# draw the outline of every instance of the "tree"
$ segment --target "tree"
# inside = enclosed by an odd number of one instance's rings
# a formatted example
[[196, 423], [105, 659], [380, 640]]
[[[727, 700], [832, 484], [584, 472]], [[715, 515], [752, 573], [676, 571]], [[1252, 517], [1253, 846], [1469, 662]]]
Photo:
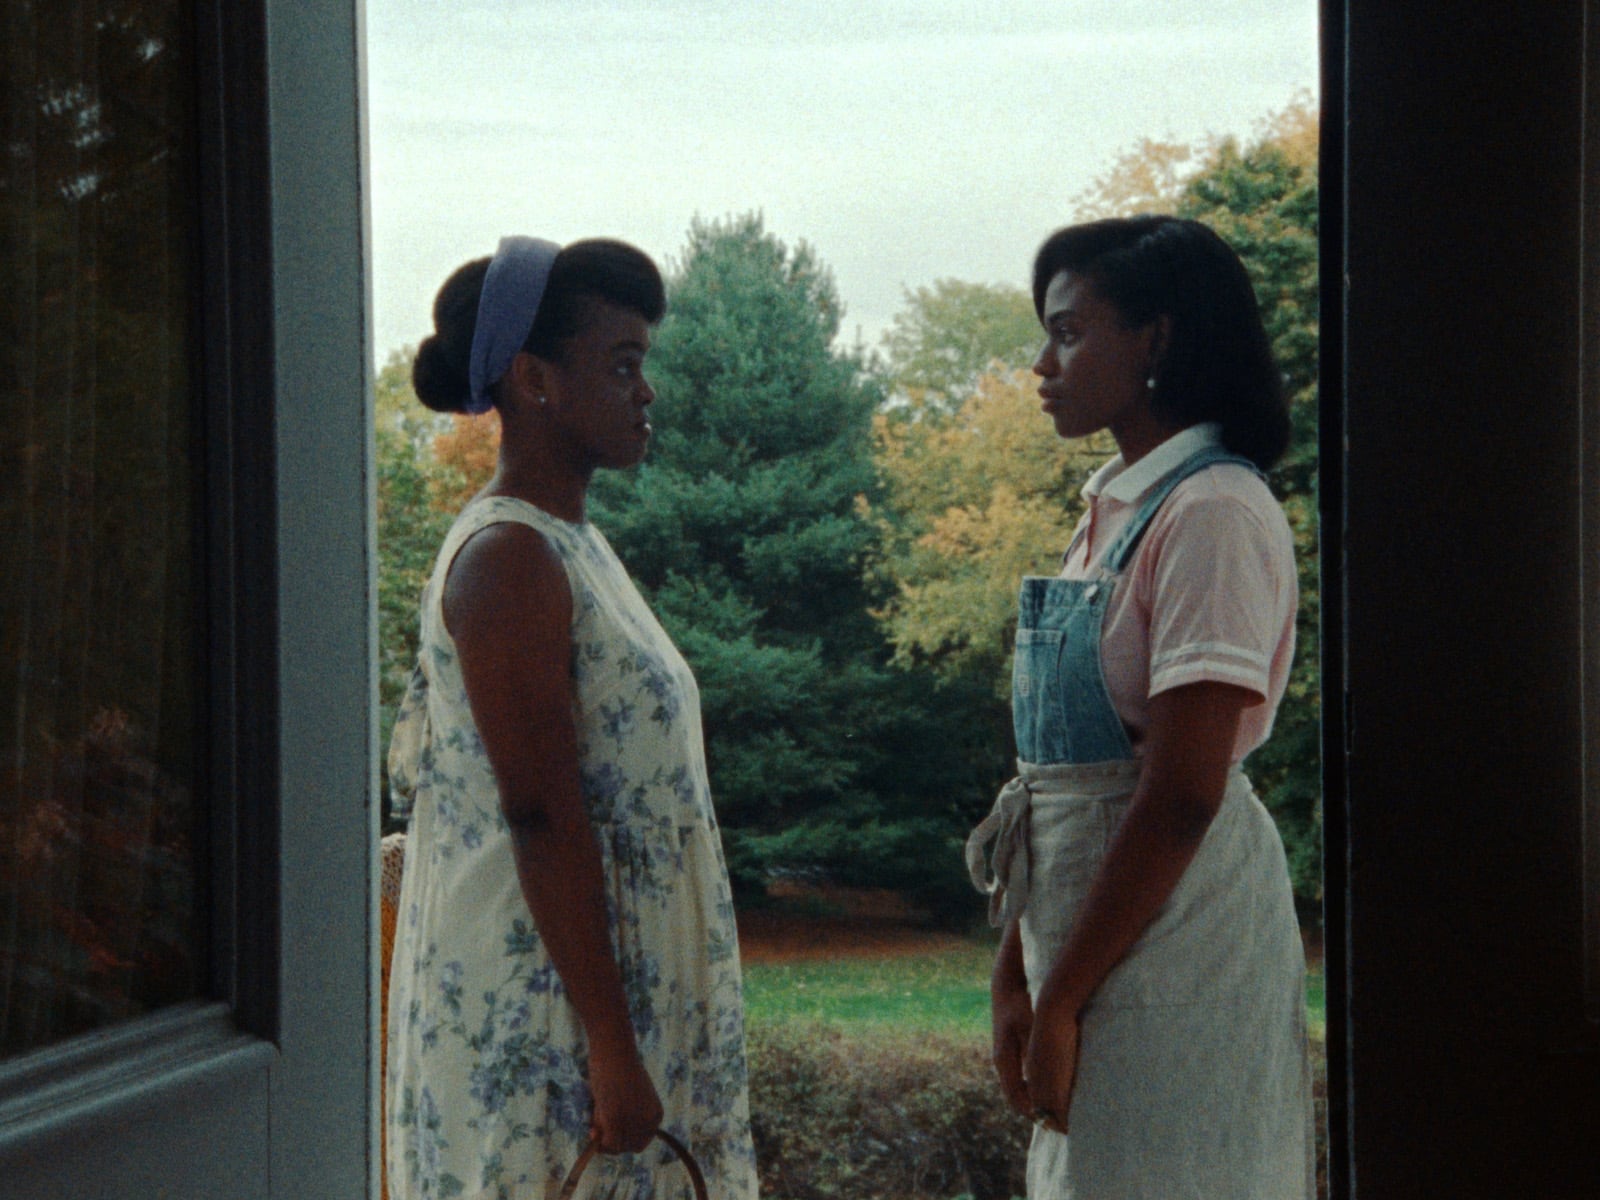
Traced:
[[879, 552], [871, 569], [884, 597], [875, 613], [895, 649], [894, 662], [909, 674], [931, 675], [935, 683], [918, 701], [925, 713], [954, 708], [965, 713], [967, 777], [975, 782], [957, 811], [968, 824], [984, 815], [996, 786], [1013, 771], [1009, 668], [1020, 576], [1053, 570], [1080, 511], [1078, 491], [1091, 468], [1110, 451], [1105, 438], [1070, 447], [1057, 441], [1039, 408], [1028, 373], [1013, 371], [985, 375], [955, 414], [914, 419], [901, 411], [881, 413], [875, 424], [877, 462], [882, 480], [879, 502], [871, 511], [880, 531]]
[[[953, 407], [882, 413], [875, 428], [875, 452], [884, 489], [874, 512], [883, 536], [875, 567], [888, 594], [878, 614], [901, 662], [927, 663], [946, 685], [1006, 687], [1017, 580], [1022, 573], [1052, 573], [1079, 510], [1078, 490], [1088, 471], [1111, 451], [1110, 444], [1062, 444], [1053, 439], [1025, 374], [992, 371], [962, 393]], [[1321, 845], [1316, 506], [1317, 231], [1316, 110], [1303, 95], [1265, 122], [1250, 145], [1215, 137], [1191, 148], [1145, 139], [1085, 193], [1079, 219], [1164, 209], [1207, 222], [1236, 248], [1250, 273], [1287, 387], [1295, 432], [1294, 446], [1271, 478], [1296, 536], [1300, 591], [1296, 657], [1273, 739], [1251, 759], [1252, 776], [1283, 832], [1297, 894], [1307, 905], [1319, 898]], [[1003, 713], [991, 706], [990, 721], [1003, 729]]]
[[1316, 163], [1316, 109], [1304, 95], [1265, 123], [1256, 140], [1243, 148], [1230, 139], [1217, 144], [1211, 160], [1186, 185], [1178, 213], [1207, 222], [1236, 249], [1248, 269], [1288, 392], [1294, 434], [1291, 448], [1271, 479], [1295, 533], [1299, 579], [1296, 655], [1272, 739], [1251, 758], [1252, 776], [1283, 834], [1297, 896], [1309, 906], [1321, 897], [1322, 824], [1320, 754], [1319, 589], [1317, 519], [1317, 390], [1319, 299], [1318, 262], [1318, 185]]
[[[377, 484], [378, 602], [378, 652], [380, 745], [387, 747], [397, 708], [417, 659], [419, 639], [419, 600], [456, 507], [440, 505], [432, 445], [443, 423], [425, 412], [411, 388], [412, 347], [393, 354], [375, 379], [375, 437]], [[387, 812], [387, 770], [380, 757], [385, 806]]]
[[1050, 571], [1066, 545], [1081, 509], [1079, 490], [1090, 472], [1115, 449], [1104, 434], [1077, 444], [1060, 442], [1040, 408], [1032, 376], [1023, 370], [983, 375], [958, 410], [944, 418], [911, 420], [893, 412], [879, 415], [875, 426], [877, 459], [885, 496], [875, 513], [883, 531], [878, 569], [892, 593], [878, 611], [901, 663], [928, 663], [945, 682], [964, 676], [982, 680], [1003, 699], [1009, 695], [1007, 668], [1015, 623], [1017, 583], [1022, 575]]
[[699, 680], [712, 785], [734, 874], [745, 895], [772, 870], [824, 869], [836, 877], [911, 887], [928, 880], [930, 856], [939, 856], [937, 892], [960, 880], [957, 848], [979, 786], [970, 783], [962, 714], [922, 703], [931, 689], [927, 675], [890, 668], [891, 649], [870, 613], [876, 599], [865, 577], [878, 533], [865, 508], [876, 486], [870, 446], [872, 418], [885, 393], [859, 356], [833, 348], [842, 312], [831, 275], [804, 243], [792, 249], [767, 232], [759, 215], [693, 224], [683, 256], [668, 280], [669, 305], [647, 367], [659, 395], [651, 417], [658, 433], [647, 461], [633, 471], [597, 475], [590, 493], [591, 518], [602, 528], [691, 664]]
[[432, 455], [435, 466], [431, 480], [431, 495], [435, 505], [453, 512], [458, 511], [489, 481], [497, 468], [500, 436], [500, 418], [497, 410], [477, 415], [453, 414], [439, 427], [432, 440]]
[[1022, 367], [1030, 361], [1040, 342], [1039, 326], [1028, 291], [1014, 285], [970, 283], [948, 278], [904, 293], [905, 304], [881, 339], [893, 387], [910, 403], [946, 413], [959, 406], [979, 377], [989, 370]]
[[1191, 164], [1207, 158], [1207, 148], [1156, 140], [1146, 137], [1119, 156], [1109, 171], [1098, 178], [1074, 198], [1074, 218], [1079, 221], [1149, 212], [1174, 212], [1181, 200], [1186, 183], [1196, 168]]
[[[1191, 186], [1216, 167], [1226, 147], [1238, 151], [1238, 138], [1212, 135], [1190, 144], [1144, 138], [1118, 156], [1110, 168], [1074, 197], [1074, 220], [1083, 221], [1148, 212], [1176, 213], [1185, 207]], [[1281, 109], [1260, 120], [1249, 144], [1254, 151], [1269, 147], [1291, 165], [1315, 179], [1319, 141], [1319, 108], [1309, 91], [1301, 90]]]

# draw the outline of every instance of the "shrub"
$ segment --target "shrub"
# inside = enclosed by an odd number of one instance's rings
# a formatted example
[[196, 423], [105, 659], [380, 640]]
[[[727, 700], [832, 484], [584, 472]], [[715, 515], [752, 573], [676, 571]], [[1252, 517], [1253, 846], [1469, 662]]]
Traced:
[[751, 1111], [763, 1196], [771, 1200], [939, 1200], [965, 1194], [976, 1200], [1006, 1200], [1023, 1194], [1025, 1158], [1032, 1125], [1006, 1107], [992, 1073], [985, 1046], [973, 1041], [894, 1031], [846, 1034], [828, 1026], [789, 1023], [750, 1031]]
[[[883, 1030], [844, 1032], [828, 1025], [786, 1022], [749, 1031], [751, 1116], [764, 1200], [1010, 1200], [1025, 1193], [1025, 1167], [1031, 1124], [1004, 1105], [981, 1040]], [[1317, 1195], [1327, 1197], [1325, 1044], [1315, 1037], [1312, 1047], [1315, 1082]]]

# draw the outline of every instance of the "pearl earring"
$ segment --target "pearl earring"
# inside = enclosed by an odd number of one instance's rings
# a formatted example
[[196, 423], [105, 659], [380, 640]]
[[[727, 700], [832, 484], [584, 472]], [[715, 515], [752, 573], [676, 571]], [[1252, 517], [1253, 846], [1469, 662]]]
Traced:
[[1152, 375], [1147, 377], [1146, 384], [1147, 389], [1154, 391], [1157, 384], [1156, 378]]

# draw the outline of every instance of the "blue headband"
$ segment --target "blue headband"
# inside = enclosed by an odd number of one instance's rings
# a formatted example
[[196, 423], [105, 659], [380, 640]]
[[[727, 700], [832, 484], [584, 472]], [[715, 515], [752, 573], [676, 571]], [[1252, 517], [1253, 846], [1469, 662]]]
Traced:
[[479, 299], [471, 351], [469, 374], [471, 401], [468, 413], [484, 413], [493, 405], [489, 389], [504, 376], [516, 354], [522, 349], [534, 322], [559, 246], [547, 240], [516, 236], [502, 238], [485, 276]]

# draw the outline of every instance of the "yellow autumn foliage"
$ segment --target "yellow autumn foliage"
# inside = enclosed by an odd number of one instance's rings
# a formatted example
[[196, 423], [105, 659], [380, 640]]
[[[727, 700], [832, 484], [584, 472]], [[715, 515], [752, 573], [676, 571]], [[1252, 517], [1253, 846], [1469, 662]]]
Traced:
[[892, 596], [878, 612], [902, 662], [927, 661], [946, 674], [992, 671], [997, 692], [1005, 692], [1019, 578], [1026, 574], [1053, 574], [1081, 511], [1080, 488], [1089, 473], [1116, 450], [1108, 435], [1067, 443], [1058, 438], [1049, 418], [1040, 411], [1034, 376], [1021, 370], [984, 375], [959, 410], [947, 415], [929, 411], [880, 414], [875, 424], [876, 460], [884, 488], [882, 507], [874, 513], [885, 536], [879, 570], [892, 586]]
[[[1118, 156], [1109, 169], [1073, 198], [1073, 220], [1082, 221], [1147, 212], [1178, 213], [1189, 182], [1217, 166], [1227, 152], [1238, 150], [1236, 139], [1213, 135], [1189, 144], [1145, 137]], [[1309, 91], [1301, 90], [1282, 108], [1258, 122], [1253, 141], [1271, 146], [1284, 155], [1291, 165], [1314, 172], [1318, 161], [1320, 107]]]

